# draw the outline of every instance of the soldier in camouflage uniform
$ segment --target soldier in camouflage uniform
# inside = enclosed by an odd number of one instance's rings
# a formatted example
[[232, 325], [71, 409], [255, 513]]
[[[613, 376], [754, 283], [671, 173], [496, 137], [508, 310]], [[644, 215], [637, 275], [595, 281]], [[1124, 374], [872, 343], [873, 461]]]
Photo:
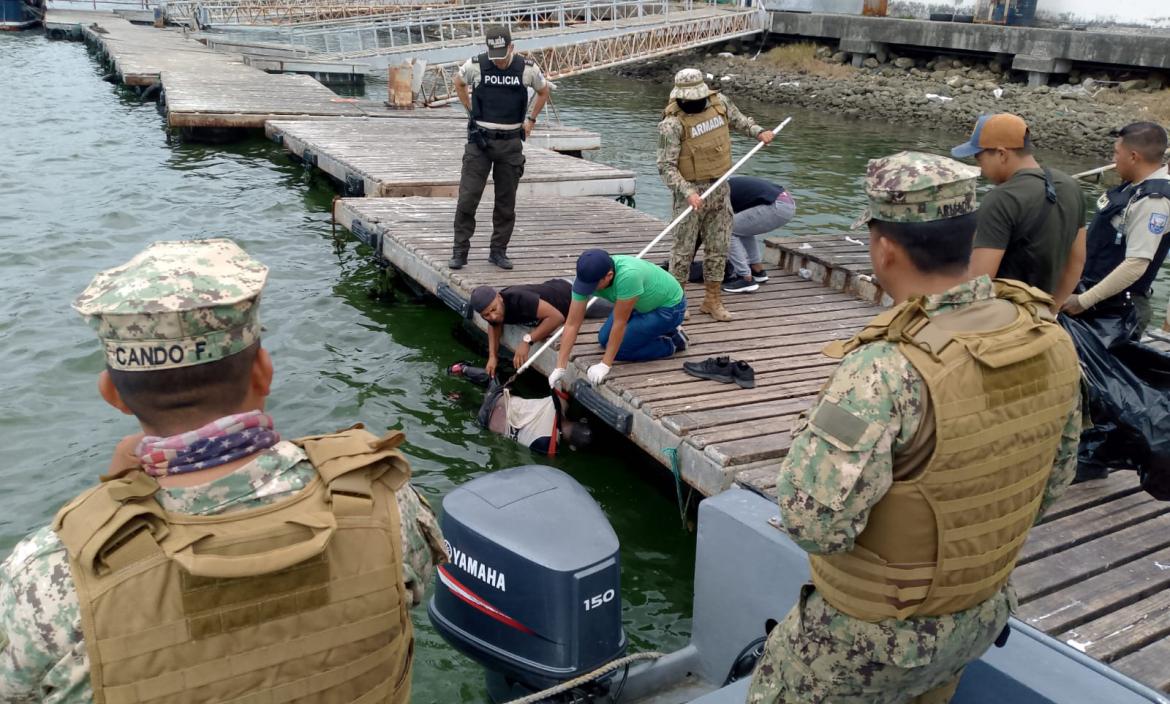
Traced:
[[[1002, 632], [1016, 601], [1008, 577], [1029, 528], [1070, 483], [1075, 472], [1080, 421], [1077, 361], [1070, 339], [1051, 320], [1047, 294], [1018, 283], [966, 277], [974, 227], [976, 170], [941, 156], [904, 152], [870, 162], [865, 183], [870, 206], [856, 226], [869, 225], [874, 272], [899, 305], [874, 320], [853, 341], [831, 345], [826, 354], [844, 357], [811, 409], [799, 418], [776, 484], [784, 531], [809, 554], [813, 582], [804, 587], [794, 608], [771, 632], [749, 689], [748, 702], [947, 703], [966, 664], [980, 656]], [[948, 376], [956, 368], [968, 377]], [[1021, 428], [1043, 415], [1035, 427]]]
[[678, 71], [663, 120], [659, 124], [657, 163], [660, 174], [673, 195], [673, 212], [676, 217], [689, 205], [695, 210], [675, 228], [670, 271], [685, 289], [698, 243], [702, 242], [704, 249], [703, 269], [706, 294], [700, 310], [720, 321], [730, 321], [732, 317], [721, 303], [721, 288], [734, 215], [731, 206], [729, 185], [724, 183], [704, 200], [699, 196], [732, 167], [730, 127], [769, 144], [775, 135], [743, 114], [727, 97], [710, 90], [698, 68]]
[[[177, 463], [183, 449], [166, 441], [194, 434], [216, 439], [199, 417], [200, 402], [242, 396], [246, 415], [260, 415], [272, 376], [271, 360], [259, 344], [258, 298], [268, 269], [227, 239], [156, 243], [123, 266], [99, 274], [73, 305], [94, 327], [103, 341], [108, 366], [98, 385], [105, 399], [126, 413], [135, 412], [147, 433], [170, 438], [133, 436], [120, 444], [112, 465], [118, 470], [147, 463], [124, 448], [169, 447], [151, 461]], [[67, 549], [53, 526], [43, 527], [18, 544], [0, 568], [0, 701], [88, 704], [94, 697], [80, 605]], [[260, 426], [234, 436], [248, 440], [222, 464], [209, 457], [187, 467], [190, 473], [151, 472], [162, 486], [153, 496], [166, 512], [204, 516], [230, 514], [273, 504], [302, 493], [318, 475], [303, 449]], [[395, 492], [401, 522], [402, 578], [408, 600], [419, 605], [434, 565], [446, 558], [438, 525], [426, 501], [407, 483]], [[171, 382], [187, 377], [216, 380], [241, 363], [247, 391], [220, 389], [208, 396], [177, 383], [154, 395], [148, 389], [151, 377], [179, 373]]]

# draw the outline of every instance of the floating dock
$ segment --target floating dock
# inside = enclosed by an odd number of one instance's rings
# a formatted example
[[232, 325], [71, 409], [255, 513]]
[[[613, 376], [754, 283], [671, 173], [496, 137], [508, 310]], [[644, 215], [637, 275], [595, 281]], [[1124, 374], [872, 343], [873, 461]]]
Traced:
[[[452, 197], [457, 196], [462, 160], [466, 143], [466, 132], [461, 127], [436, 120], [419, 121], [367, 119], [338, 121], [270, 121], [265, 129], [269, 137], [282, 144], [287, 151], [325, 172], [345, 186], [346, 194], [391, 197], [417, 196]], [[527, 161], [518, 189], [519, 196], [610, 196], [633, 195], [635, 190], [635, 173], [526, 144], [525, 153]]]
[[[726, 295], [725, 302], [737, 320], [721, 324], [698, 312], [703, 290], [695, 284], [686, 290], [693, 319], [685, 325], [692, 346], [670, 359], [633, 364], [617, 363], [605, 384], [596, 389], [596, 401], [605, 403], [599, 415], [624, 418], [619, 429], [661, 463], [670, 466], [668, 450], [676, 449], [683, 480], [706, 495], [720, 492], [744, 472], [775, 473], [776, 463], [788, 448], [788, 430], [795, 415], [808, 406], [836, 363], [819, 353], [827, 342], [847, 336], [878, 311], [873, 305], [790, 274], [779, 274], [754, 295]], [[485, 198], [479, 213], [480, 233], [474, 238], [468, 266], [455, 272], [445, 266], [451, 250], [455, 200], [447, 198], [343, 199], [336, 204], [335, 219], [368, 244], [385, 260], [454, 308], [461, 309], [473, 288], [484, 283], [499, 287], [574, 274], [577, 254], [589, 247], [603, 247], [614, 253], [635, 253], [661, 230], [665, 223], [609, 199], [519, 198], [515, 232], [508, 252], [517, 268], [506, 272], [487, 263], [492, 203]], [[754, 364], [758, 385], [752, 390], [691, 378], [681, 370], [682, 362], [729, 354]], [[575, 350], [567, 382], [583, 380], [588, 367], [602, 358], [596, 335], [601, 322], [587, 320]], [[671, 243], [668, 236], [646, 257], [653, 262], [665, 262]], [[505, 329], [504, 344], [515, 345], [524, 331], [511, 327]], [[533, 365], [546, 374], [556, 357], [548, 352]]]

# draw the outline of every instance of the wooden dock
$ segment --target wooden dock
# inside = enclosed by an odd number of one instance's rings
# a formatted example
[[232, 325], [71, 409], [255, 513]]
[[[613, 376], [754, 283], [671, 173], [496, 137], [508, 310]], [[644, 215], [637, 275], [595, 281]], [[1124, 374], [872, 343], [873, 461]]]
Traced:
[[[347, 193], [389, 197], [419, 196], [452, 197], [457, 195], [466, 137], [465, 131], [436, 120], [412, 121], [405, 120], [361, 119], [340, 121], [270, 121], [265, 128], [269, 137], [282, 144], [286, 150], [314, 165], [347, 187]], [[518, 192], [520, 196], [608, 196], [631, 195], [635, 192], [635, 175], [631, 172], [526, 144], [525, 151], [527, 161]]]
[[[753, 296], [726, 296], [727, 307], [738, 317], [732, 323], [718, 323], [697, 312], [702, 294], [700, 285], [687, 287], [692, 319], [686, 326], [692, 346], [671, 359], [634, 364], [618, 363], [597, 393], [612, 407], [630, 414], [630, 439], [669, 467], [668, 448], [676, 448], [684, 481], [707, 495], [718, 493], [744, 472], [772, 472], [788, 446], [788, 429], [795, 415], [808, 406], [836, 363], [819, 353], [827, 342], [845, 337], [876, 313], [875, 306], [789, 274], [779, 274]], [[336, 220], [372, 246], [380, 256], [453, 307], [460, 307], [476, 285], [503, 286], [574, 274], [576, 257], [584, 248], [602, 246], [615, 253], [635, 253], [665, 226], [661, 221], [608, 199], [547, 198], [518, 200], [516, 230], [508, 252], [517, 267], [508, 273], [488, 264], [488, 233], [476, 235], [468, 266], [458, 271], [448, 270], [455, 202], [450, 198], [341, 199], [335, 211]], [[681, 371], [682, 362], [725, 354], [750, 362], [757, 371], [757, 388], [750, 390], [692, 378]], [[587, 320], [569, 372], [569, 384], [584, 377], [586, 369], [602, 357], [595, 337], [601, 322]], [[670, 245], [669, 236], [647, 258], [665, 262]], [[548, 352], [534, 366], [547, 374], [555, 360]], [[516, 344], [523, 330], [506, 329], [504, 344]], [[478, 219], [490, 224], [491, 202], [485, 199]]]
[[[773, 498], [778, 467], [790, 444], [789, 430], [797, 413], [808, 407], [837, 362], [820, 354], [825, 343], [851, 335], [881, 308], [821, 282], [846, 284], [865, 269], [849, 254], [847, 273], [828, 265], [811, 281], [787, 271], [776, 273], [756, 294], [724, 297], [737, 320], [718, 324], [696, 311], [702, 294], [698, 285], [688, 286], [690, 348], [670, 359], [634, 364], [618, 363], [597, 393], [606, 405], [630, 415], [629, 439], [669, 468], [668, 448], [677, 448], [682, 479], [708, 496], [736, 483]], [[1170, 692], [1170, 533], [1170, 502], [1159, 502], [1140, 490], [1135, 473], [1121, 470], [1107, 479], [1072, 486], [1029, 537], [1013, 579], [1023, 620], [1147, 685]], [[516, 231], [509, 252], [517, 267], [508, 273], [487, 264], [488, 233], [476, 236], [468, 266], [458, 271], [447, 270], [454, 202], [444, 198], [364, 199], [338, 200], [334, 217], [375, 249], [378, 255], [455, 309], [461, 309], [474, 286], [485, 284], [500, 286], [573, 275], [576, 254], [595, 245], [617, 253], [634, 253], [659, 231], [664, 223], [609, 200], [551, 199], [518, 202]], [[757, 388], [750, 390], [689, 377], [680, 370], [682, 362], [720, 354], [750, 361], [757, 373]], [[831, 237], [820, 239], [787, 238], [769, 249], [772, 260], [789, 253], [784, 266], [807, 269], [841, 246]], [[602, 355], [595, 336], [601, 321], [586, 321], [567, 374], [574, 385]], [[524, 330], [508, 326], [502, 339], [506, 346], [517, 344]], [[669, 237], [647, 257], [653, 262], [666, 260]], [[542, 373], [550, 372], [554, 358], [548, 353], [533, 365]], [[490, 204], [484, 203], [479, 221], [490, 222]], [[814, 255], [800, 245], [808, 243], [820, 248]]]
[[804, 236], [788, 235], [765, 239], [766, 250], [784, 269], [793, 273], [805, 271], [810, 279], [828, 287], [849, 292], [865, 300], [880, 304], [889, 302], [884, 295], [884, 291], [874, 278], [869, 258], [868, 245], [869, 237], [866, 231]]

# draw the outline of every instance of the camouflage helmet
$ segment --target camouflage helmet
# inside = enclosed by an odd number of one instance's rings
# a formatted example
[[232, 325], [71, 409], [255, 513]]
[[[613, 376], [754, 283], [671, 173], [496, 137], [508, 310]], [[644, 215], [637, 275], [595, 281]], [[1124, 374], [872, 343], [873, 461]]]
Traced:
[[976, 211], [976, 180], [981, 171], [947, 157], [919, 152], [904, 151], [892, 155], [868, 161], [865, 188], [869, 205], [853, 226], [854, 230], [864, 228], [871, 219], [901, 223], [927, 222], [961, 216]]
[[702, 72], [695, 68], [686, 68], [677, 72], [674, 78], [674, 86], [670, 94], [670, 100], [700, 100], [708, 97], [712, 92], [706, 83]]
[[259, 295], [267, 277], [267, 267], [252, 258], [234, 242], [224, 239], [155, 242], [123, 265], [99, 273], [72, 305], [92, 325], [102, 342], [109, 368], [124, 371], [149, 371], [178, 368], [213, 362], [244, 350], [259, 339], [261, 330], [258, 314]]

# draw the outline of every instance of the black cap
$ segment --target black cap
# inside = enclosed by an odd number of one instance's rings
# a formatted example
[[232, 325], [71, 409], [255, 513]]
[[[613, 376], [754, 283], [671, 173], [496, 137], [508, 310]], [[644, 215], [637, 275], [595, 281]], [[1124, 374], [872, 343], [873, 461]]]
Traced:
[[493, 287], [485, 285], [477, 287], [473, 290], [469, 299], [469, 306], [471, 310], [478, 313], [482, 313], [495, 299], [497, 292]]
[[508, 52], [508, 47], [512, 42], [510, 31], [508, 27], [503, 25], [489, 25], [485, 31], [485, 39], [488, 51], [488, 55], [489, 59], [502, 59], [506, 57]]

